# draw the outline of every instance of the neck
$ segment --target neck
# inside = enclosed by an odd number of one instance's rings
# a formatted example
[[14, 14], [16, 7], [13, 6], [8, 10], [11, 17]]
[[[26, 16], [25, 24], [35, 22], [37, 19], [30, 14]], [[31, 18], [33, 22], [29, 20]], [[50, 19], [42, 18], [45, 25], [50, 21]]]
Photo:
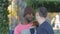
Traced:
[[28, 23], [29, 22], [25, 19], [22, 24], [27, 25]]
[[45, 22], [44, 21], [47, 19], [41, 17], [38, 21], [40, 25], [41, 24]]

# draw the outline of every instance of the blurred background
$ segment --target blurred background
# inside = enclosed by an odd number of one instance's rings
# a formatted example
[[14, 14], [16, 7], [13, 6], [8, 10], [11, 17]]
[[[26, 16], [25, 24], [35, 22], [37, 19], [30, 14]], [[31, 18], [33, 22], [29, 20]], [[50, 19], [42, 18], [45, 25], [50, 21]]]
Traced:
[[26, 6], [29, 6], [33, 8], [34, 9], [34, 13], [35, 13], [37, 8], [43, 6], [47, 8], [48, 10], [48, 14], [47, 18], [53, 28], [53, 29], [55, 33], [56, 34], [60, 34], [60, 0], [0, 0], [0, 34], [8, 34], [9, 30], [14, 30], [14, 29], [21, 19], [22, 22], [23, 18], [22, 15]]

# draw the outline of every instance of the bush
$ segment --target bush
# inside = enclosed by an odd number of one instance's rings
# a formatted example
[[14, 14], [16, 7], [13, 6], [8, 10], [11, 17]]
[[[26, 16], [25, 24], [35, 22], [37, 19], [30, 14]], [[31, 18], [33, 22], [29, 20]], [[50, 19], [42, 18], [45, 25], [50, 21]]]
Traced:
[[33, 8], [34, 8], [35, 11], [38, 7], [39, 7], [43, 6], [47, 8], [49, 12], [60, 12], [60, 2], [58, 1], [47, 1], [35, 0], [26, 0], [27, 4]]
[[7, 11], [8, 5], [8, 0], [0, 0], [0, 34], [8, 34], [9, 26], [9, 22], [7, 14], [8, 16], [8, 9]]

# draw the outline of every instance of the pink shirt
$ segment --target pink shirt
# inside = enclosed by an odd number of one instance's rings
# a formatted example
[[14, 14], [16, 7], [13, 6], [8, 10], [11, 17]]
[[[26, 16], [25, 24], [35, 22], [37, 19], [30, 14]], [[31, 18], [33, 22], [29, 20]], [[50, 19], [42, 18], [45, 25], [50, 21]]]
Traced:
[[14, 30], [14, 34], [20, 34], [21, 31], [25, 29], [28, 29], [33, 25], [31, 24], [26, 25], [20, 24], [16, 26]]

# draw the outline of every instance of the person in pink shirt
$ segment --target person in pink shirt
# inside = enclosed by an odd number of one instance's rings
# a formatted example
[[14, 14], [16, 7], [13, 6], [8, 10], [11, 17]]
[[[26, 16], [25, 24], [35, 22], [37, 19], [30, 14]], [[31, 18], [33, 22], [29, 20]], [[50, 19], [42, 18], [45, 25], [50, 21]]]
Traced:
[[24, 21], [20, 24], [17, 25], [14, 30], [14, 34], [30, 34], [29, 31], [29, 30], [33, 24], [32, 21], [33, 21], [34, 13], [32, 8], [28, 6], [27, 6], [24, 11], [23, 18], [24, 16]]

